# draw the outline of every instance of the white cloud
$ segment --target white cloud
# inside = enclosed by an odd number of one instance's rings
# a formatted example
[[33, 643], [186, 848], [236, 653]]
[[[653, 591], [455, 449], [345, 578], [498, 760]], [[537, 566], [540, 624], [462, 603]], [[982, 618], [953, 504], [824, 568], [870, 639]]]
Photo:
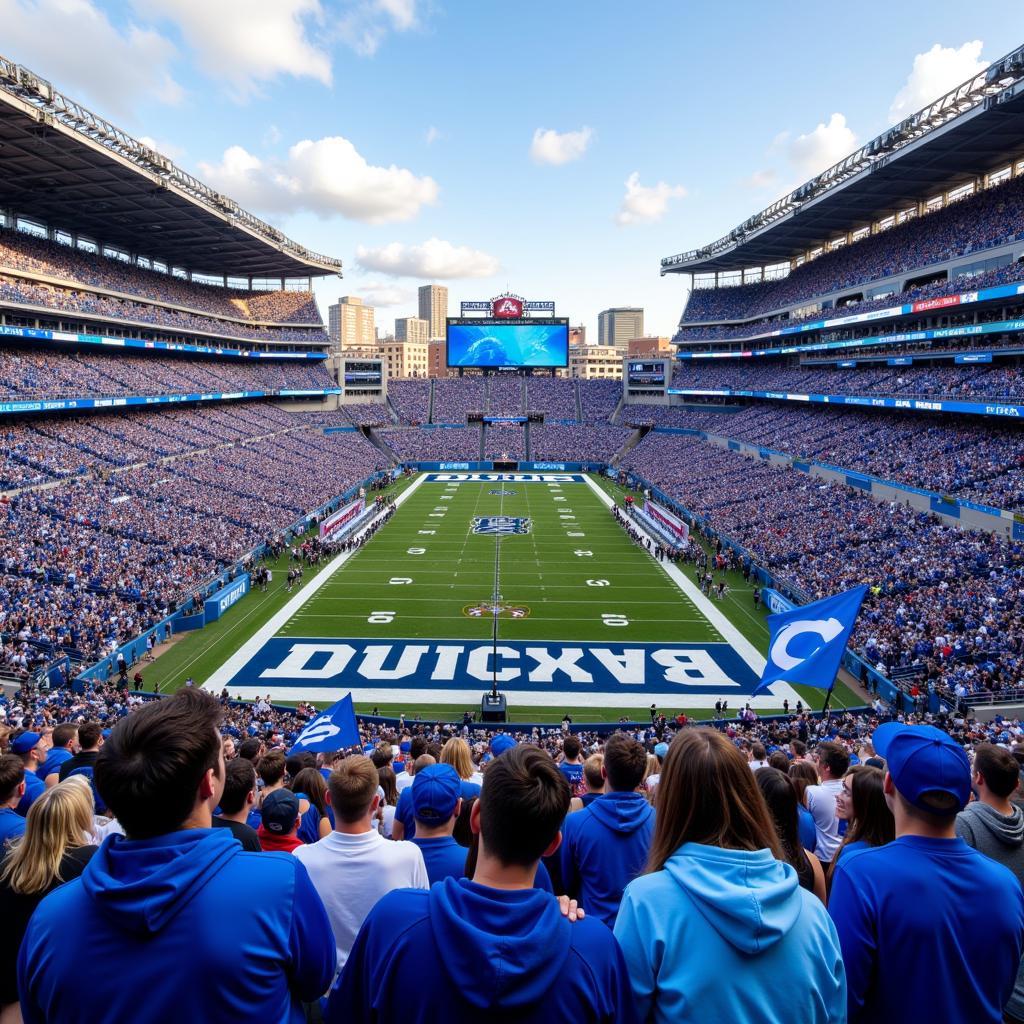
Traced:
[[305, 210], [322, 217], [338, 214], [348, 218], [375, 224], [409, 220], [418, 214], [422, 206], [435, 203], [440, 189], [431, 177], [417, 177], [412, 171], [392, 165], [387, 167], [370, 165], [349, 140], [336, 136], [315, 140], [304, 140], [292, 146], [285, 159], [264, 161], [239, 146], [229, 147], [219, 165], [200, 164], [200, 172], [210, 184], [243, 205], [270, 212], [289, 213]]
[[849, 155], [857, 146], [857, 136], [849, 127], [843, 114], [834, 112], [827, 123], [819, 123], [814, 130], [790, 140], [785, 133], [777, 138], [772, 147], [784, 146], [786, 155], [796, 171], [804, 178], [812, 177]]
[[357, 286], [356, 293], [363, 299], [366, 304], [379, 308], [388, 308], [408, 305], [416, 300], [417, 294], [414, 290], [403, 288], [398, 285], [381, 281], [370, 281]]
[[639, 172], [633, 172], [625, 181], [626, 191], [615, 219], [622, 226], [643, 223], [649, 223], [661, 220], [666, 213], [671, 200], [686, 197], [687, 191], [683, 185], [672, 186], [662, 181], [653, 186], [644, 186], [640, 184]]
[[419, 245], [407, 245], [397, 242], [375, 248], [359, 246], [356, 253], [357, 262], [363, 269], [396, 277], [417, 277], [427, 279], [483, 278], [492, 276], [499, 271], [499, 260], [485, 252], [465, 246], [456, 246], [449, 242], [434, 237]]
[[130, 117], [138, 103], [152, 99], [169, 104], [179, 103], [185, 93], [169, 69], [176, 52], [172, 43], [154, 30], [131, 24], [119, 29], [89, 0], [0, 0], [0, 21], [3, 53], [53, 81], [57, 88], [98, 107], [98, 112], [114, 118]]
[[175, 24], [194, 51], [197, 63], [208, 76], [229, 82], [237, 99], [244, 99], [258, 91], [259, 83], [272, 80], [283, 74], [312, 78], [328, 86], [333, 80], [328, 52], [309, 38], [308, 30], [313, 27], [318, 35], [323, 35], [324, 13], [319, 0], [132, 0], [135, 9], [152, 17], [162, 17]]
[[336, 24], [336, 33], [343, 42], [361, 56], [372, 57], [390, 32], [404, 32], [418, 27], [416, 0], [364, 0], [354, 5]]
[[774, 169], [761, 169], [756, 171], [748, 177], [741, 179], [740, 183], [743, 187], [755, 190], [770, 188], [776, 183], [778, 176]]
[[537, 128], [534, 133], [530, 150], [531, 158], [538, 164], [560, 165], [580, 159], [584, 155], [592, 136], [592, 130], [585, 125], [579, 130], [560, 133], [554, 130]]
[[442, 137], [440, 130], [431, 124], [428, 128], [425, 134], [425, 140], [428, 145], [431, 145]]
[[276, 124], [270, 124], [265, 131], [262, 139], [264, 146], [269, 147], [276, 146], [282, 140], [282, 133]]
[[937, 43], [929, 50], [915, 56], [912, 70], [903, 87], [893, 100], [889, 113], [890, 122], [895, 123], [915, 113], [944, 94], [977, 74], [987, 66], [987, 62], [981, 58], [983, 43], [979, 39], [963, 43], [959, 48], [943, 47]]

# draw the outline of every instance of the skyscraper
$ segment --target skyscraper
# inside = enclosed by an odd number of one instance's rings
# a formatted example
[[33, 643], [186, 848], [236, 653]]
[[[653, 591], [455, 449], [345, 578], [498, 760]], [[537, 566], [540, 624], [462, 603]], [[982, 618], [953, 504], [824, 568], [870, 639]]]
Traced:
[[447, 286], [431, 285], [424, 285], [418, 288], [418, 318], [428, 322], [428, 339], [445, 338], [448, 305], [448, 290]]
[[613, 347], [625, 349], [631, 340], [644, 336], [644, 312], [642, 308], [634, 307], [614, 307], [599, 312], [598, 337], [598, 345], [604, 347]]
[[376, 338], [374, 321], [375, 311], [373, 307], [364, 305], [361, 298], [354, 296], [342, 296], [338, 302], [328, 307], [329, 320], [328, 331], [332, 347], [335, 351], [344, 351], [354, 349], [372, 349], [376, 343]]

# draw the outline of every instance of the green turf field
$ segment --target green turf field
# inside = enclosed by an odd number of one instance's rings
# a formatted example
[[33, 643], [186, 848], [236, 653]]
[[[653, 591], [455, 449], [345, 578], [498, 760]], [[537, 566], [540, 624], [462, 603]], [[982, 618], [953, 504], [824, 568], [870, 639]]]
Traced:
[[[275, 582], [267, 595], [257, 592], [243, 599], [217, 623], [181, 640], [146, 672], [147, 688], [176, 689], [188, 674], [219, 689], [229, 679], [230, 689], [250, 696], [273, 691], [276, 700], [289, 695], [253, 676], [250, 694], [239, 683], [251, 679], [224, 670], [267, 638], [286, 647], [310, 638], [380, 641], [380, 651], [422, 641], [485, 645], [494, 625], [495, 556], [499, 599], [498, 643], [577, 642], [581, 644], [675, 643], [721, 645], [726, 638], [667, 575], [659, 564], [627, 538], [600, 499], [586, 483], [498, 483], [481, 479], [456, 483], [417, 481], [394, 517], [367, 545], [319, 577], [307, 574], [301, 608], [279, 581], [284, 577], [285, 562], [276, 566]], [[646, 717], [638, 699], [607, 707], [610, 700], [568, 694], [554, 707], [551, 701], [530, 703], [528, 694], [509, 694], [511, 717], [519, 721], [557, 721], [567, 709], [577, 721]], [[359, 699], [358, 709], [411, 716], [455, 716], [478, 705], [482, 682], [470, 694], [376, 689], [371, 699]], [[730, 579], [731, 592], [717, 607], [731, 637], [748, 641], [762, 654], [768, 641], [763, 612], [755, 609], [740, 575]], [[473, 521], [495, 515], [529, 520], [529, 532], [504, 536], [474, 533]], [[688, 701], [684, 689], [672, 701], [657, 699], [664, 710], [708, 717], [708, 701]], [[833, 706], [861, 703], [845, 686], [837, 686]], [[822, 694], [815, 690], [799, 690], [808, 705], [820, 706]], [[337, 698], [303, 693], [295, 698], [326, 704]], [[616, 500], [622, 496], [608, 480], [599, 485]], [[730, 693], [730, 708], [738, 709], [744, 700]]]

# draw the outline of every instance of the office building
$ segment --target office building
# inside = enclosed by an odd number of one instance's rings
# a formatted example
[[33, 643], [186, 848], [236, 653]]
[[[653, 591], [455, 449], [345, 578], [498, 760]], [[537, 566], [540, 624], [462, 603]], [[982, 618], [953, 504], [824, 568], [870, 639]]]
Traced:
[[395, 320], [395, 340], [402, 342], [408, 342], [426, 345], [430, 337], [429, 332], [429, 322], [423, 318], [413, 317], [408, 317]]
[[338, 302], [328, 307], [328, 332], [332, 347], [335, 351], [372, 350], [376, 342], [375, 319], [375, 311], [373, 307], [365, 305], [360, 297], [352, 296], [342, 296]]
[[599, 313], [598, 334], [598, 345], [602, 347], [613, 347], [625, 350], [631, 340], [644, 336], [644, 313], [642, 308], [634, 307], [617, 307], [604, 310]]
[[446, 318], [448, 314], [448, 290], [447, 286], [431, 285], [425, 285], [418, 288], [418, 318], [428, 322], [428, 340], [444, 338], [446, 333]]

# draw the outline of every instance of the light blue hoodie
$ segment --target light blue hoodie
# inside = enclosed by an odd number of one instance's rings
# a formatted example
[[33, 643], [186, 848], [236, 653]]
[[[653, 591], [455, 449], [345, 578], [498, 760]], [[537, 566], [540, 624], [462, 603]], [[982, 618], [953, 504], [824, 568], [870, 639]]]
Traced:
[[846, 1021], [846, 981], [837, 933], [820, 900], [800, 887], [793, 867], [775, 860], [769, 850], [746, 852], [685, 843], [667, 860], [664, 869], [638, 878], [626, 887], [614, 931], [624, 952], [640, 1020], [669, 1024], [691, 1021], [712, 1024], [840, 1024]]

